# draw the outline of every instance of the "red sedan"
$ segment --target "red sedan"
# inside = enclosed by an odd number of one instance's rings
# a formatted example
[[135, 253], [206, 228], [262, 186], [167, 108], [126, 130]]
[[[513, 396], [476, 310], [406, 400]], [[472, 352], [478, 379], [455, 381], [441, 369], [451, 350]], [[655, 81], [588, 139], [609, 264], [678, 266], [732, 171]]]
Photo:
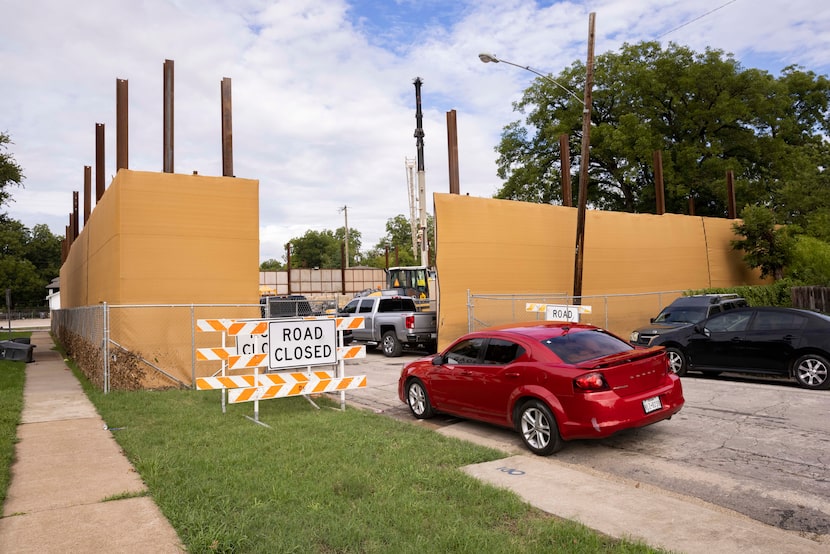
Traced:
[[684, 401], [680, 379], [669, 370], [664, 349], [660, 347], [635, 349], [629, 343], [602, 329], [590, 325], [552, 322], [534, 322], [530, 324], [513, 324], [471, 333], [461, 337], [440, 354], [411, 362], [403, 368], [398, 385], [399, 396], [417, 419], [428, 418], [439, 412], [513, 428], [519, 432], [525, 445], [535, 454], [548, 455], [560, 450], [566, 440], [606, 437], [620, 430], [648, 425], [671, 417], [682, 408]]

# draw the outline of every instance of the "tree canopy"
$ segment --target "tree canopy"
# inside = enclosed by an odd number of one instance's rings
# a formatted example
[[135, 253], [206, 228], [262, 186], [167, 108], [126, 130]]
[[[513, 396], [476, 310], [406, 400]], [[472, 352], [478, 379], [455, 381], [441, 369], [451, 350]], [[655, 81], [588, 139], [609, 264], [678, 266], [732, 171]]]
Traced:
[[[345, 227], [340, 227], [336, 231], [326, 230], [321, 231], [309, 230], [301, 237], [291, 238], [291, 268], [340, 268], [342, 264], [341, 246], [345, 240]], [[353, 266], [352, 261], [359, 252], [361, 243], [361, 237], [360, 230], [349, 228], [349, 254], [350, 262], [346, 265]]]
[[12, 185], [21, 186], [24, 178], [21, 167], [16, 162], [14, 158], [8, 151], [8, 144], [12, 144], [8, 133], [0, 132], [0, 210], [9, 201], [10, 195], [8, 188]]
[[19, 221], [0, 215], [0, 289], [4, 291], [9, 287], [12, 291], [13, 305], [21, 307], [38, 307], [44, 305], [47, 291], [46, 286], [59, 275], [61, 258], [61, 238], [53, 235], [46, 225], [38, 224], [31, 231]]
[[[692, 196], [696, 215], [723, 216], [727, 213], [726, 170], [734, 171], [737, 206], [762, 205], [773, 210], [779, 223], [794, 223], [830, 237], [830, 184], [824, 170], [830, 163], [830, 150], [825, 139], [829, 131], [830, 80], [794, 66], [785, 68], [778, 79], [763, 70], [745, 69], [731, 56], [710, 48], [701, 54], [670, 42], [664, 50], [656, 41], [622, 45], [619, 51], [602, 54], [595, 60], [590, 142], [588, 201], [594, 208], [654, 214], [655, 206], [653, 152], [662, 151], [666, 211], [685, 214]], [[571, 95], [546, 79], [536, 78], [513, 108], [526, 117], [505, 126], [498, 147], [498, 175], [506, 181], [495, 197], [543, 203], [562, 202], [559, 135], [568, 134], [573, 183], [578, 183], [583, 105]], [[574, 91], [585, 87], [585, 65], [577, 61], [553, 79]]]

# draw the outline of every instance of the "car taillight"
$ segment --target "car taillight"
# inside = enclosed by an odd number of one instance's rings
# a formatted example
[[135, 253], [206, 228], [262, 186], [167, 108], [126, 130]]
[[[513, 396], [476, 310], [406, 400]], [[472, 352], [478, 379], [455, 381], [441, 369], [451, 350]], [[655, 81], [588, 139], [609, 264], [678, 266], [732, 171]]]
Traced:
[[608, 387], [602, 374], [598, 372], [593, 372], [577, 377], [574, 381], [577, 388], [584, 390], [600, 390]]
[[416, 328], [414, 323], [415, 319], [414, 315], [410, 315], [405, 317], [405, 325], [407, 329], [412, 329]]

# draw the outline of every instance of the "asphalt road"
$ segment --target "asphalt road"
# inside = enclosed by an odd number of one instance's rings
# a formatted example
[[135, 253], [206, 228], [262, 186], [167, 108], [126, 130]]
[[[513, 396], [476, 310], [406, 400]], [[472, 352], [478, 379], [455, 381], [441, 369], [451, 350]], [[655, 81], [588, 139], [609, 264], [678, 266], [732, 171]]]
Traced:
[[[810, 536], [830, 534], [830, 391], [809, 391], [783, 381], [753, 379], [725, 374], [717, 378], [697, 377], [691, 374], [683, 379], [686, 406], [671, 420], [640, 429], [625, 431], [607, 439], [571, 441], [554, 457], [559, 461], [646, 484], [733, 510], [768, 525]], [[403, 364], [420, 356], [409, 352], [400, 358], [387, 358], [370, 348], [366, 358], [348, 363], [347, 375], [367, 374], [367, 388], [349, 392], [346, 400], [392, 417], [415, 421], [397, 397], [397, 379]], [[511, 451], [520, 452], [524, 449], [517, 435], [508, 430], [478, 423], [475, 433], [483, 439], [510, 445]], [[461, 422], [455, 418], [441, 416], [429, 421], [436, 427], [450, 427]], [[675, 514], [681, 522], [684, 514]]]

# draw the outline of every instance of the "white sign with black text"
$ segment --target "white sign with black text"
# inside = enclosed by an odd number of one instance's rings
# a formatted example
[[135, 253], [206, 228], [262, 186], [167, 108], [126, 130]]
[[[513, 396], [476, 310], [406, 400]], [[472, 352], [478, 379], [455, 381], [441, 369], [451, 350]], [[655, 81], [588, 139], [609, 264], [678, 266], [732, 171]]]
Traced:
[[332, 319], [322, 319], [318, 320], [289, 320], [269, 321], [269, 327], [266, 341], [269, 355], [268, 367], [272, 370], [320, 365], [332, 365], [337, 363], [337, 338], [336, 321]]

